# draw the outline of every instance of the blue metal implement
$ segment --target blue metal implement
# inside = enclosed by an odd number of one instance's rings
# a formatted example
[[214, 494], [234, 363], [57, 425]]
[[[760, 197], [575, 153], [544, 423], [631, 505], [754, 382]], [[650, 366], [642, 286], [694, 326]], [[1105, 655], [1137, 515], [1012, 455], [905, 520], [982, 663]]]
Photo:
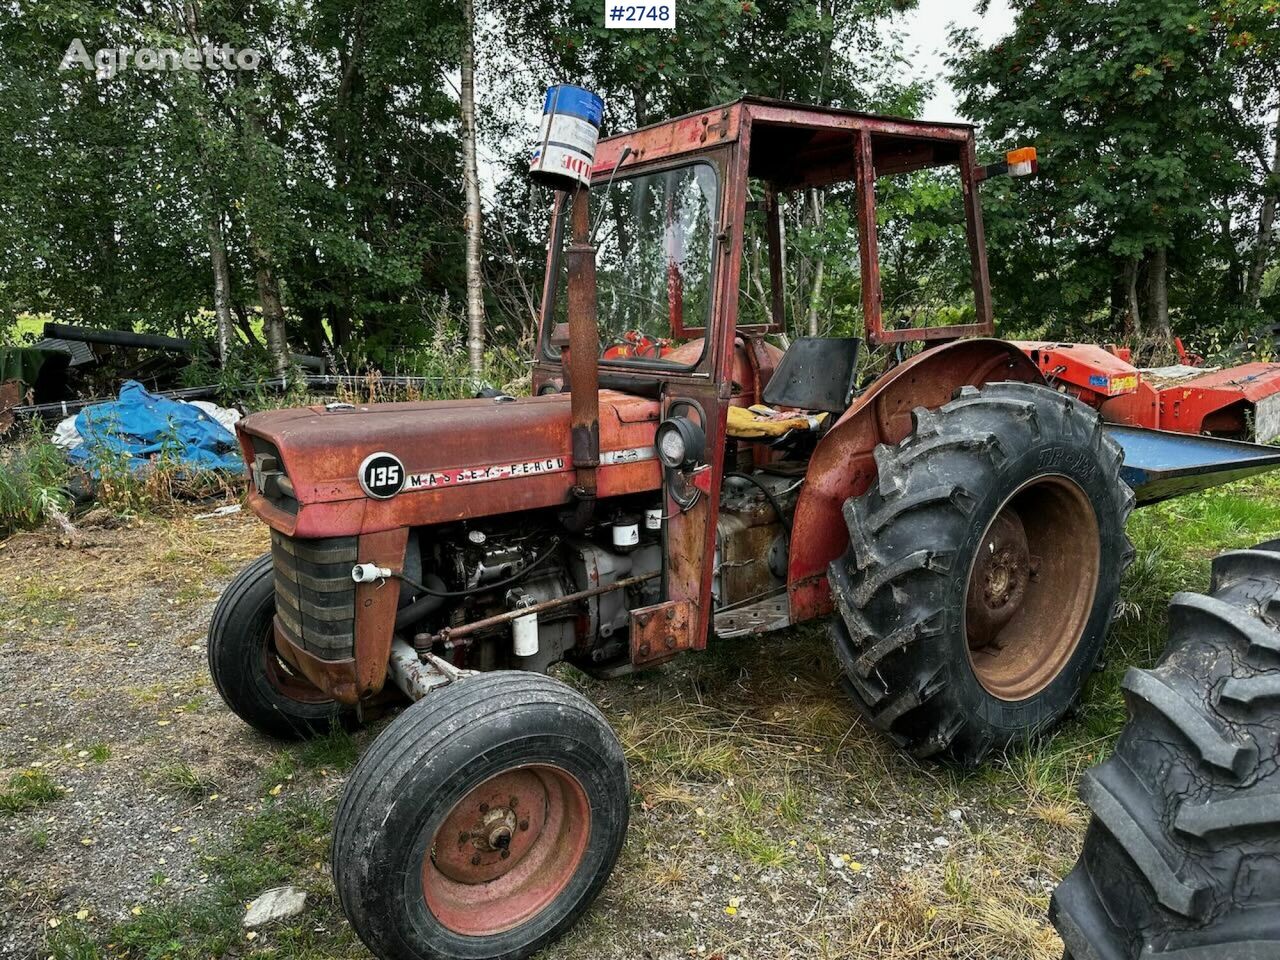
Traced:
[[1280, 448], [1212, 437], [1156, 430], [1108, 423], [1104, 425], [1105, 432], [1120, 444], [1125, 454], [1121, 476], [1135, 491], [1140, 506], [1240, 479], [1280, 467]]

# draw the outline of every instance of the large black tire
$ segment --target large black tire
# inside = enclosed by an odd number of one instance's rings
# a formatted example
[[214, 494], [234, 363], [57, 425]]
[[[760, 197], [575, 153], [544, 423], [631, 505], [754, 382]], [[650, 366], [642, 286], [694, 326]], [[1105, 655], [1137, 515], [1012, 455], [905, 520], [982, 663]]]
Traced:
[[1261, 549], [1225, 553], [1214, 561], [1210, 596], [1182, 592], [1172, 599], [1169, 614], [1170, 644], [1154, 670], [1130, 669], [1124, 681], [1130, 716], [1111, 759], [1085, 774], [1080, 793], [1093, 812], [1080, 860], [1052, 896], [1050, 914], [1071, 955], [1080, 960], [1219, 960], [1271, 960], [1280, 956], [1280, 551], [1280, 542]]
[[1123, 452], [1103, 431], [1097, 413], [1072, 398], [1026, 382], [960, 388], [953, 401], [936, 410], [916, 409], [911, 433], [899, 445], [877, 447], [878, 481], [843, 506], [851, 543], [845, 555], [830, 565], [829, 578], [838, 613], [829, 630], [851, 699], [872, 724], [918, 757], [945, 756], [970, 766], [979, 763], [989, 752], [1025, 740], [1055, 724], [1078, 697], [1099, 656], [1116, 604], [1121, 576], [1134, 552], [1123, 530], [1135, 497], [1119, 476]]
[[270, 552], [251, 563], [232, 581], [220, 597], [209, 628], [207, 651], [210, 671], [216, 687], [224, 702], [244, 721], [266, 735], [280, 739], [300, 739], [328, 732], [336, 724], [353, 724], [356, 712], [329, 699], [281, 660], [275, 652], [272, 622], [276, 605]]
[[[335, 884], [343, 909], [360, 938], [379, 959], [394, 960], [512, 960], [527, 957], [565, 933], [589, 907], [604, 885], [619, 855], [628, 823], [630, 786], [622, 746], [600, 712], [580, 694], [552, 678], [516, 670], [472, 675], [427, 695], [395, 719], [362, 757], [346, 785], [336, 814], [332, 859]], [[486, 839], [490, 822], [504, 823], [511, 816], [507, 846]]]

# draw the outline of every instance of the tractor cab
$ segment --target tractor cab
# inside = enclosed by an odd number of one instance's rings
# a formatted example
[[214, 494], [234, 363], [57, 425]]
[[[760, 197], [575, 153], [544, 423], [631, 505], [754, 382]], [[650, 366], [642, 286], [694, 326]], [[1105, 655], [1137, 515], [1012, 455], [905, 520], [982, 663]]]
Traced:
[[[795, 539], [773, 552], [772, 569], [757, 548], [786, 533], [780, 510], [798, 509], [808, 461], [855, 400], [860, 359], [867, 349], [913, 341], [939, 343], [993, 332], [977, 184], [992, 171], [976, 164], [972, 127], [887, 118], [757, 98], [748, 98], [602, 141], [596, 152], [589, 187], [558, 190], [553, 201], [539, 345], [532, 381], [536, 396], [568, 391], [575, 397], [576, 457], [586, 463], [597, 387], [656, 400], [673, 452], [684, 433], [696, 433], [699, 450], [663, 456], [669, 557], [698, 557], [697, 563], [672, 562], [667, 574], [668, 602], [678, 604], [691, 635], [676, 642], [700, 647], [710, 628], [727, 635], [791, 623], [793, 600], [809, 615], [829, 607], [820, 571], [844, 547], [839, 536]], [[876, 179], [939, 167], [951, 168], [959, 180], [971, 262], [972, 302], [968, 322], [885, 328], [880, 287], [876, 199]], [[857, 228], [863, 336], [801, 337], [788, 342], [787, 246], [781, 209], [785, 196], [802, 202], [808, 190], [842, 184]], [[721, 504], [742, 507], [772, 528], [751, 538], [755, 558], [739, 557], [721, 528], [739, 521], [721, 516]], [[908, 425], [903, 410], [887, 432], [897, 434]], [[1039, 377], [1028, 365], [1013, 362], [1025, 380]], [[734, 570], [717, 578], [716, 543], [722, 543], [720, 567]], [[789, 579], [820, 576], [789, 592]], [[1011, 158], [1031, 170], [1031, 156]]]

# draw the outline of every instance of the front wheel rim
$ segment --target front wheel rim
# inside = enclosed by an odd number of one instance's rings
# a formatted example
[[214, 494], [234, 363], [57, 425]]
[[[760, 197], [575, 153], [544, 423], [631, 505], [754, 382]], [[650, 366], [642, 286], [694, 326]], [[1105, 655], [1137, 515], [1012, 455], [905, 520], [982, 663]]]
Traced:
[[512, 929], [542, 912], [567, 888], [583, 862], [590, 834], [590, 806], [580, 781], [563, 768], [547, 765], [528, 765], [505, 770], [485, 780], [455, 804], [433, 836], [422, 865], [422, 889], [427, 906], [438, 921], [452, 932], [466, 936], [488, 936]]
[[1003, 502], [984, 532], [970, 568], [965, 601], [964, 627], [971, 667], [984, 690], [1003, 701], [1020, 701], [1036, 695], [1050, 685], [1074, 655], [1091, 617], [1101, 572], [1100, 532], [1095, 511], [1082, 487], [1061, 474], [1036, 477], [1021, 486]]

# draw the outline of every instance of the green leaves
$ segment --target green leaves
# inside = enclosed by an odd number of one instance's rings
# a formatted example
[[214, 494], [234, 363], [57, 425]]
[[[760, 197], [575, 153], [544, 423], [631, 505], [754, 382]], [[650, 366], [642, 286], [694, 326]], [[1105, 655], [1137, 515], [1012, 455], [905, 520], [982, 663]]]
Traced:
[[[1058, 331], [1097, 329], [1099, 334], [1114, 334], [1122, 270], [1132, 257], [1144, 263], [1154, 249], [1169, 248], [1174, 324], [1191, 333], [1203, 324], [1219, 322], [1221, 298], [1241, 297], [1240, 268], [1254, 234], [1265, 173], [1256, 157], [1268, 155], [1280, 91], [1280, 6], [1272, 0], [1078, 0], [1072, 3], [1046, 4], [1020, 0], [1012, 33], [986, 50], [962, 35], [951, 63], [964, 109], [982, 124], [984, 136], [997, 147], [1034, 143], [1041, 149], [1040, 179], [986, 205], [997, 310], [1048, 319]], [[1044, 237], [1043, 245], [1032, 249], [1011, 242], [1014, 236], [1028, 232]], [[1220, 291], [1206, 300], [1200, 292], [1207, 288]]]

